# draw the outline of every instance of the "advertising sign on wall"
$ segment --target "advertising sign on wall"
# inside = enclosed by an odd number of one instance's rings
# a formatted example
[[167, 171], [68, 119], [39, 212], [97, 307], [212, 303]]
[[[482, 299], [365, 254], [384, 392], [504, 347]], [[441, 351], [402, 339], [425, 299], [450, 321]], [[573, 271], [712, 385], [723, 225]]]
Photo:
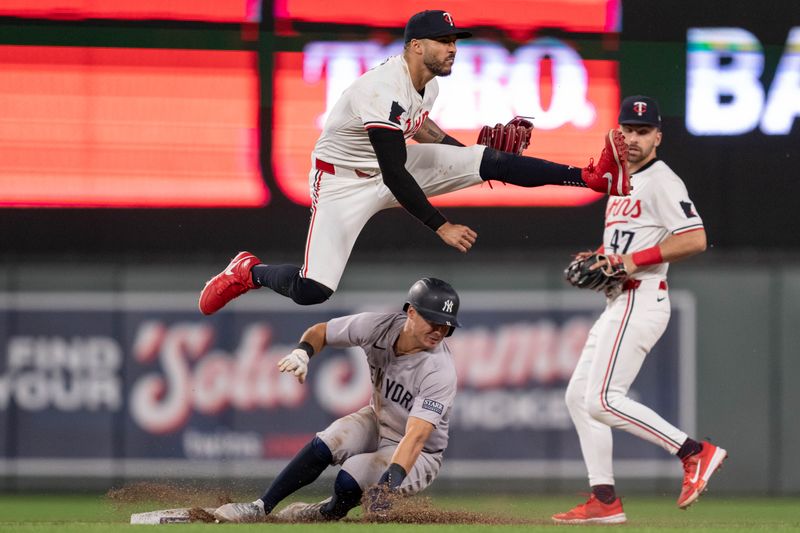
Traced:
[[[278, 372], [276, 362], [292, 349], [306, 327], [339, 316], [369, 310], [397, 311], [405, 295], [372, 293], [339, 298], [310, 310], [265, 298], [239, 302], [210, 319], [196, 312], [194, 294], [122, 294], [18, 295], [0, 299], [0, 343], [4, 354], [0, 365], [0, 475], [41, 476], [56, 467], [61, 476], [111, 476], [110, 470], [157, 476], [261, 476], [274, 474], [298, 449], [331, 422], [368, 404], [372, 390], [366, 358], [360, 348], [341, 350], [327, 349], [312, 359], [306, 384]], [[444, 475], [562, 477], [584, 475], [577, 438], [564, 404], [564, 391], [592, 323], [603, 306], [600, 296], [557, 292], [495, 293], [463, 293], [460, 319], [464, 325], [447, 342], [455, 358], [460, 388], [451, 420], [451, 436]], [[629, 393], [690, 432], [694, 425], [694, 304], [688, 295], [676, 293], [672, 322]], [[676, 474], [673, 459], [658, 448], [619, 433], [614, 451], [620, 475], [654, 476]]]

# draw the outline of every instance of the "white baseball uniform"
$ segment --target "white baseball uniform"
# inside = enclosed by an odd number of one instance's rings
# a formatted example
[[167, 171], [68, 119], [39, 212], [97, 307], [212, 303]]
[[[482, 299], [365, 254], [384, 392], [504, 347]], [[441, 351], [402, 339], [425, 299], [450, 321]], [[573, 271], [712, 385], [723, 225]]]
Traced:
[[[312, 206], [303, 265], [301, 275], [336, 290], [355, 241], [368, 220], [378, 211], [399, 205], [390, 190], [384, 185], [376, 156], [368, 136], [368, 129], [383, 128], [402, 131], [406, 139], [412, 138], [425, 121], [439, 92], [438, 83], [435, 78], [428, 82], [421, 95], [414, 89], [404, 57], [398, 54], [365, 73], [344, 92], [329, 114], [312, 154], [309, 181]], [[458, 190], [483, 181], [478, 174], [485, 145], [462, 147], [438, 144], [414, 144], [408, 146], [406, 167], [428, 197]]]
[[[612, 461], [612, 427], [622, 429], [660, 446], [674, 455], [688, 436], [652, 410], [626, 396], [647, 355], [665, 330], [671, 313], [666, 280], [668, 263], [638, 268], [620, 295], [608, 299], [606, 308], [592, 328], [567, 389], [566, 402], [579, 436], [582, 453], [588, 470], [590, 485], [614, 484]], [[664, 162], [656, 159], [631, 176], [633, 191], [629, 197], [610, 197], [607, 203], [603, 246], [606, 253], [626, 254], [646, 249], [658, 244], [669, 236], [703, 229], [703, 223], [688, 195], [685, 184]]]
[[377, 482], [390, 463], [393, 454], [404, 434], [409, 415], [430, 422], [434, 428], [414, 466], [399, 488], [404, 494], [413, 494], [426, 488], [437, 476], [448, 441], [449, 420], [456, 392], [457, 379], [452, 355], [443, 341], [433, 350], [398, 356], [394, 350], [394, 345], [400, 334], [406, 319], [405, 313], [362, 313], [333, 319], [327, 323], [326, 343], [335, 347], [360, 346], [365, 352], [370, 368], [374, 391], [369, 405], [354, 413], [338, 419], [317, 435], [331, 450], [334, 464], [338, 464], [355, 479], [363, 490]]

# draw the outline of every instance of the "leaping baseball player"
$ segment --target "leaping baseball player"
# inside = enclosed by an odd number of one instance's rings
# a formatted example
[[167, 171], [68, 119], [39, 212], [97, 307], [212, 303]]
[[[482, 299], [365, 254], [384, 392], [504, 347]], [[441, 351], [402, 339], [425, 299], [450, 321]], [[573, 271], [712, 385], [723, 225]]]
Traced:
[[[628, 148], [627, 163], [633, 187], [632, 196], [624, 199], [610, 198], [607, 205], [603, 243], [597, 253], [581, 252], [567, 269], [568, 279], [577, 286], [605, 291], [608, 297], [606, 308], [592, 328], [566, 391], [566, 404], [577, 431], [592, 490], [589, 500], [564, 513], [553, 515], [554, 522], [570, 524], [605, 523], [624, 523], [626, 519], [621, 500], [616, 496], [612, 462], [612, 428], [621, 429], [659, 446], [682, 461], [684, 478], [677, 505], [684, 510], [694, 503], [706, 488], [709, 480], [728, 455], [726, 450], [709, 442], [694, 440], [650, 409], [626, 396], [648, 354], [666, 329], [671, 312], [667, 282], [669, 263], [687, 258], [706, 250], [706, 234], [703, 222], [682, 181], [655, 153], [662, 140], [661, 118], [656, 100], [646, 96], [632, 96], [622, 100], [619, 123]], [[591, 261], [594, 267], [581, 269], [582, 261]]]
[[412, 495], [425, 489], [437, 477], [448, 442], [449, 419], [456, 392], [457, 381], [453, 357], [443, 341], [458, 325], [459, 296], [449, 284], [436, 278], [423, 278], [412, 285], [403, 308], [405, 313], [364, 313], [337, 318], [310, 327], [303, 335], [296, 349], [279, 362], [280, 371], [294, 374], [302, 384], [306, 379], [309, 359], [328, 345], [340, 348], [358, 346], [364, 350], [371, 372], [373, 395], [368, 406], [335, 421], [305, 446], [280, 473], [262, 497], [250, 503], [228, 503], [215, 510], [214, 515], [219, 522], [252, 522], [261, 520], [289, 495], [314, 481], [329, 465], [341, 465], [330, 498], [318, 503], [292, 503], [273, 516], [284, 521], [327, 521], [340, 519], [361, 503], [363, 493], [367, 493], [370, 511], [386, 512], [391, 503], [393, 494]]
[[[431, 9], [412, 15], [405, 28], [405, 47], [402, 55], [391, 57], [356, 80], [342, 95], [329, 114], [312, 154], [309, 181], [312, 204], [303, 266], [266, 264], [249, 252], [239, 252], [221, 273], [209, 280], [200, 295], [199, 308], [206, 315], [213, 314], [235, 298], [254, 288], [267, 287], [304, 306], [325, 302], [336, 289], [355, 242], [366, 222], [380, 210], [400, 206], [437, 234], [446, 244], [466, 253], [476, 243], [477, 233], [467, 226], [449, 222], [429, 201], [427, 197], [443, 194], [494, 179], [522, 187], [536, 187], [548, 184], [589, 188], [613, 196], [629, 195], [630, 183], [624, 163], [628, 151], [620, 133], [612, 129], [605, 138], [605, 146], [595, 166], [592, 161], [583, 169], [520, 155], [529, 142], [532, 124], [517, 118], [503, 128], [483, 128], [479, 144], [468, 147], [444, 132], [428, 117], [439, 92], [437, 76], [449, 76], [456, 56], [456, 40], [472, 36], [456, 26], [450, 13]], [[410, 137], [420, 144], [405, 145]]]

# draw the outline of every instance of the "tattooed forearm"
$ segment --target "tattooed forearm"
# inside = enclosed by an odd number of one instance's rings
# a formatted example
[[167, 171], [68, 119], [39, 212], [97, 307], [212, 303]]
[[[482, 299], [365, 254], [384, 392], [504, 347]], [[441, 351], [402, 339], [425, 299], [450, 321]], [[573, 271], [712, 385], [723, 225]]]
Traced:
[[440, 143], [446, 136], [445, 132], [438, 127], [432, 120], [426, 119], [418, 132], [413, 136], [414, 140], [420, 143]]

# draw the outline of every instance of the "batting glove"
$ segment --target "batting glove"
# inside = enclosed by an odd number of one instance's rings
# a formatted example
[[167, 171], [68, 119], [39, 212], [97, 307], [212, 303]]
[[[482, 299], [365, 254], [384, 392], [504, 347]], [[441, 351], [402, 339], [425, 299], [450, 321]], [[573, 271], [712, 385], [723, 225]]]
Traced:
[[305, 350], [298, 348], [281, 359], [278, 363], [278, 369], [282, 372], [292, 373], [298, 380], [301, 384], [304, 383], [308, 370], [309, 357]]

